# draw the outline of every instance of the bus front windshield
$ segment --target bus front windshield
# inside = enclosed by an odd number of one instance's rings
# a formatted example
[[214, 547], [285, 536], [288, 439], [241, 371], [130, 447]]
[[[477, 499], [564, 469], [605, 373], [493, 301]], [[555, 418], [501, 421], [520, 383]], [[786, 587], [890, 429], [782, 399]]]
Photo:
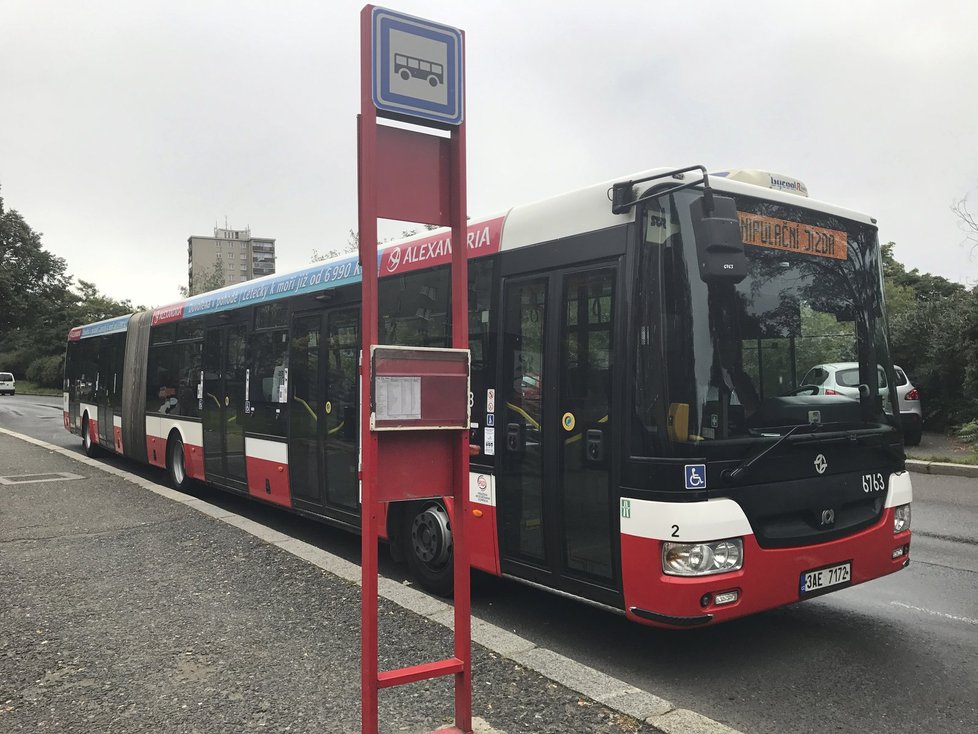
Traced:
[[641, 436], [655, 437], [654, 453], [741, 456], [753, 443], [794, 430], [869, 430], [887, 433], [896, 427], [893, 364], [889, 355], [883, 311], [879, 251], [875, 228], [833, 215], [775, 202], [735, 197], [748, 266], [748, 274], [741, 282], [705, 282], [700, 276], [689, 206], [698, 193], [686, 191], [655, 201], [644, 210], [637, 298], [639, 311], [634, 391]]

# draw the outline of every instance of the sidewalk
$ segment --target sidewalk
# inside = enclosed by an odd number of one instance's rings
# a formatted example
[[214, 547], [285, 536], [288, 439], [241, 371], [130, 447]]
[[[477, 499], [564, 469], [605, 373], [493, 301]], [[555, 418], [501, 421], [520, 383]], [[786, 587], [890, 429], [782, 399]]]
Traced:
[[924, 432], [919, 446], [914, 447], [906, 446], [907, 468], [913, 472], [978, 478], [978, 465], [964, 464], [960, 459], [971, 454], [971, 449], [966, 445], [944, 434], [931, 432]]
[[[0, 433], [0, 732], [19, 732], [352, 732], [360, 732], [359, 568], [322, 550], [195, 499], [109, 467]], [[473, 708], [477, 732], [511, 734], [538, 732], [628, 734], [732, 731], [723, 726], [576, 663], [499, 628], [474, 621], [473, 670]], [[380, 623], [381, 670], [442, 659], [451, 655], [451, 607], [414, 589], [381, 578]], [[380, 731], [422, 734], [453, 722], [452, 681], [445, 678], [380, 691]], [[24, 477], [42, 472], [69, 476]]]

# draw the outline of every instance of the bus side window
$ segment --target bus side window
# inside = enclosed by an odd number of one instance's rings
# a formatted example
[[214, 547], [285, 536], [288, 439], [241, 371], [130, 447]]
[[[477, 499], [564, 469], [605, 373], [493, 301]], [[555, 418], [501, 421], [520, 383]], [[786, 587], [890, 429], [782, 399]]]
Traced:
[[288, 428], [286, 416], [282, 409], [286, 404], [286, 370], [288, 366], [288, 333], [286, 329], [253, 332], [248, 335], [248, 354], [247, 361], [250, 366], [249, 400], [251, 407], [251, 413], [247, 420], [248, 430], [253, 432], [284, 437]]
[[405, 346], [450, 347], [450, 271], [447, 265], [437, 268], [390, 277], [382, 278], [378, 284], [379, 330], [379, 343]]
[[635, 278], [635, 306], [634, 332], [631, 338], [635, 351], [635, 361], [632, 368], [633, 430], [629, 431], [631, 438], [630, 454], [634, 456], [662, 456], [662, 444], [659, 436], [662, 410], [659, 401], [663, 381], [660, 347], [661, 294], [659, 288], [660, 260], [667, 239], [662, 231], [665, 220], [661, 210], [650, 206], [646, 211], [646, 234], [639, 247], [637, 272]]

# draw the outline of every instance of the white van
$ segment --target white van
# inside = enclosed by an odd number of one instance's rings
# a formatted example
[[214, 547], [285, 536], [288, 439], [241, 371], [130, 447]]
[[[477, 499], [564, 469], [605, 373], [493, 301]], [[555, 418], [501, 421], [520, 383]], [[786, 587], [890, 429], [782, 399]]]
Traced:
[[6, 372], [0, 372], [0, 395], [6, 394], [11, 395], [15, 395], [15, 381], [12, 373]]

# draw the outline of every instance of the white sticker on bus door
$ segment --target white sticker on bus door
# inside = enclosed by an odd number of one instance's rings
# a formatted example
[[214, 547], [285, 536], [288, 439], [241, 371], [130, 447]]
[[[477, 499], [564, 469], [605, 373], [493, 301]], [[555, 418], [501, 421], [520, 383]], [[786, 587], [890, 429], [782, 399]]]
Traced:
[[486, 411], [489, 413], [495, 413], [495, 406], [494, 402], [495, 398], [495, 389], [487, 389]]
[[287, 394], [288, 392], [288, 369], [287, 367], [282, 370], [282, 380], [278, 390], [278, 403], [284, 403], [288, 402]]
[[494, 456], [494, 427], [486, 427], [484, 430], [484, 445], [483, 454], [487, 456]]
[[247, 414], [251, 412], [250, 393], [250, 369], [246, 369], [245, 382], [245, 389], [244, 393], [245, 397], [245, 413]]

